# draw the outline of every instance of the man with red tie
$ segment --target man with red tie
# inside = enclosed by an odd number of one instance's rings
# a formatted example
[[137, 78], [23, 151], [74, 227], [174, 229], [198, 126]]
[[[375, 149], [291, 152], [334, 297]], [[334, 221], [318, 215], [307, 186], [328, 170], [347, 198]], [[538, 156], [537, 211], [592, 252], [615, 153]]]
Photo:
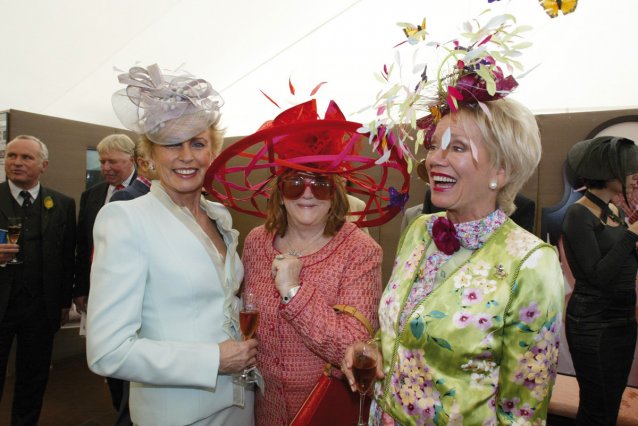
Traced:
[[[73, 300], [79, 312], [86, 312], [88, 298], [90, 286], [90, 273], [93, 250], [93, 226], [99, 210], [109, 201], [115, 192], [126, 187], [137, 178], [134, 163], [135, 144], [128, 136], [121, 134], [114, 134], [106, 137], [99, 142], [97, 146], [100, 162], [101, 173], [105, 181], [94, 185], [82, 193], [78, 220], [76, 254], [76, 279], [73, 291]], [[116, 410], [120, 409], [122, 397], [122, 380], [107, 378], [113, 404]]]
[[159, 179], [154, 162], [151, 158], [150, 152], [148, 152], [148, 147], [144, 144], [138, 144], [136, 148], [137, 179], [121, 191], [116, 191], [109, 201], [118, 201], [131, 200], [146, 194], [150, 191], [151, 181], [154, 180]]
[[86, 312], [86, 306], [89, 289], [90, 270], [93, 247], [93, 238], [92, 234], [94, 221], [99, 211], [110, 199], [115, 191], [122, 189], [129, 185], [136, 177], [134, 162], [135, 143], [127, 136], [122, 134], [113, 134], [102, 139], [97, 146], [100, 162], [101, 174], [105, 181], [94, 185], [82, 193], [78, 220], [76, 258], [76, 281], [73, 293], [75, 304], [80, 312]]

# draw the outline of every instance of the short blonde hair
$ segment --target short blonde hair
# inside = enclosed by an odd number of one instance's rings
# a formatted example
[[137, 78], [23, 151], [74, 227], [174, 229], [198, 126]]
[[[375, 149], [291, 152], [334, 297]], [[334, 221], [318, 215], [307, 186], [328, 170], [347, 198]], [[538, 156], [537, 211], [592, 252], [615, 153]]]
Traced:
[[126, 154], [133, 158], [135, 157], [135, 143], [131, 139], [131, 138], [124, 134], [113, 134], [104, 138], [98, 143], [97, 148], [98, 153], [101, 154], [111, 151], [118, 151]]
[[471, 117], [478, 126], [490, 157], [492, 166], [502, 168], [505, 172], [505, 184], [497, 196], [497, 204], [506, 214], [511, 215], [515, 210], [514, 200], [518, 192], [532, 175], [539, 164], [542, 152], [539, 129], [535, 118], [531, 111], [513, 99], [506, 98], [500, 100], [485, 102], [490, 112], [491, 118], [486, 115], [480, 108], [461, 107], [460, 112], [461, 117]]
[[[217, 157], [221, 151], [223, 144], [224, 134], [224, 130], [218, 128], [217, 121], [208, 127], [211, 143], [211, 147], [214, 157]], [[137, 150], [138, 156], [145, 156], [142, 158], [151, 159], [152, 147], [155, 143], [150, 140], [146, 135], [140, 135]]]

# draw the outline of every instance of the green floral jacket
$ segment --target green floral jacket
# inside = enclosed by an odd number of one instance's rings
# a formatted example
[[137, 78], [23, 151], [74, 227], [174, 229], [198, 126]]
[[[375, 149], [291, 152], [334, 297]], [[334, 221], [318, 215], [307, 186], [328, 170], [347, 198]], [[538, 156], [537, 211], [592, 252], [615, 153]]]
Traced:
[[554, 248], [521, 228], [509, 219], [489, 237], [483, 247], [473, 252], [463, 248], [442, 265], [437, 274], [432, 291], [413, 308], [401, 328], [400, 318], [412, 286], [430, 254], [437, 250], [425, 228], [430, 215], [423, 215], [414, 220], [403, 234], [391, 278], [382, 297], [379, 310], [381, 347], [386, 378], [375, 386], [377, 403], [401, 425], [449, 424], [482, 425], [511, 424], [544, 424], [556, 373], [564, 296], [562, 271]]

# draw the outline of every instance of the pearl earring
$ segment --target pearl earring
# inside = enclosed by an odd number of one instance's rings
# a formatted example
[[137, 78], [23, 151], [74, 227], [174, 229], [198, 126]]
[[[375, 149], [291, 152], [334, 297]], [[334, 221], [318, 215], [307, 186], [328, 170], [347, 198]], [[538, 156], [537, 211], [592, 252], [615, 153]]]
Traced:
[[489, 186], [489, 187], [491, 190], [495, 190], [497, 187], [497, 182], [495, 181], [490, 181]]

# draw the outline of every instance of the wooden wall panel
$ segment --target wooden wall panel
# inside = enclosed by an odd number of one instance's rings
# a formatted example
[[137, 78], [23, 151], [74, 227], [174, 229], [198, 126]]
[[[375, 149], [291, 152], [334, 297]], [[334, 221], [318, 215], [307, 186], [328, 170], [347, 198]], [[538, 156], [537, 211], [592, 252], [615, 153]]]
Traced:
[[15, 110], [9, 110], [9, 141], [18, 135], [25, 134], [36, 136], [46, 144], [49, 150], [49, 165], [41, 179], [43, 184], [74, 198], [76, 202], [76, 208], [79, 208], [80, 195], [85, 189], [86, 155], [86, 148], [94, 148], [99, 141], [110, 134], [119, 133], [126, 133], [135, 140], [135, 134], [115, 128], [108, 127]]

